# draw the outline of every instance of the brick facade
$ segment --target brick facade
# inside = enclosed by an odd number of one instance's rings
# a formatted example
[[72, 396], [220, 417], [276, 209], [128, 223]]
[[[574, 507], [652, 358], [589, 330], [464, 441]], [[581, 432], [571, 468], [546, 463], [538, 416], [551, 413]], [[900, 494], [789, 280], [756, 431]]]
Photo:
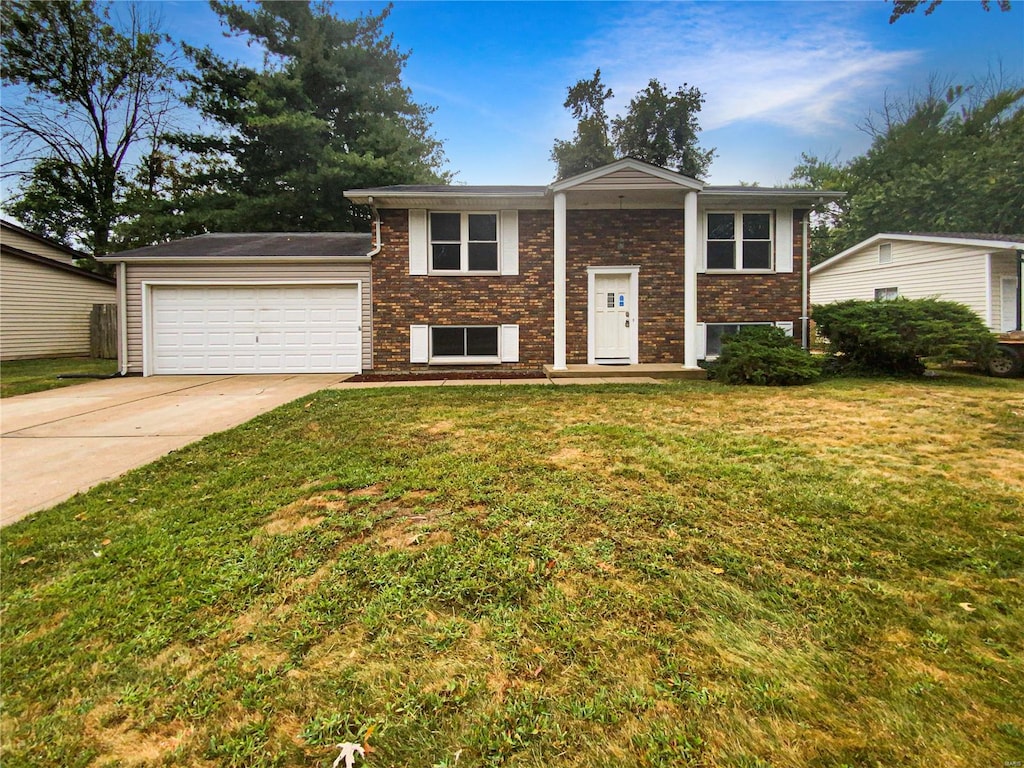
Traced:
[[[414, 276], [409, 274], [408, 215], [405, 210], [382, 210], [381, 215], [382, 249], [372, 263], [373, 357], [375, 371], [427, 369], [426, 365], [410, 363], [410, 325], [519, 325], [519, 363], [501, 363], [501, 370], [523, 369], [536, 370], [553, 361], [553, 211], [524, 209], [519, 212], [519, 275]], [[630, 266], [639, 268], [639, 363], [683, 363], [684, 216], [681, 210], [568, 210], [567, 217], [566, 351], [568, 364], [587, 363], [588, 266]], [[801, 211], [794, 211], [794, 270], [785, 274], [698, 274], [698, 322], [721, 323], [792, 320], [798, 329], [801, 305]]]
[[569, 210], [567, 214], [566, 359], [569, 364], [587, 364], [588, 340], [588, 290], [587, 267], [620, 266], [639, 266], [639, 305], [636, 310], [639, 318], [638, 360], [642, 363], [683, 363], [683, 212], [670, 210]]
[[793, 211], [793, 273], [763, 274], [697, 274], [698, 296], [698, 322], [714, 323], [765, 322], [793, 321], [795, 332], [800, 326], [802, 273], [802, 221], [805, 211]]
[[375, 370], [423, 370], [427, 365], [410, 363], [409, 326], [417, 324], [444, 325], [475, 325], [517, 324], [519, 328], [519, 363], [504, 363], [499, 367], [504, 370], [521, 369], [538, 370], [553, 357], [553, 214], [549, 211], [519, 211], [519, 274], [507, 276], [490, 275], [428, 276], [409, 274], [408, 237], [408, 213], [403, 210], [381, 210], [382, 251], [373, 259], [372, 280], [373, 300], [374, 366]]

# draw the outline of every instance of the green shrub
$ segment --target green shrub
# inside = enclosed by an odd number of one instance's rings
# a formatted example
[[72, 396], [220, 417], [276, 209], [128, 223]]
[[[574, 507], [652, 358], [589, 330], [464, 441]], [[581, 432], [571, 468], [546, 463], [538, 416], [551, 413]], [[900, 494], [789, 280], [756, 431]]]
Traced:
[[816, 379], [821, 374], [820, 363], [798, 345], [779, 328], [768, 326], [747, 326], [741, 328], [737, 334], [723, 338], [722, 351], [719, 358], [708, 366], [709, 377], [730, 384], [749, 384], [775, 386], [802, 384]]
[[929, 298], [928, 299], [873, 301], [851, 300], [813, 307], [813, 316], [820, 333], [828, 339], [834, 367], [838, 372], [853, 372], [861, 374], [921, 375], [925, 370], [924, 360], [947, 364], [956, 360], [982, 363], [994, 350], [995, 338], [976, 314], [963, 304]]

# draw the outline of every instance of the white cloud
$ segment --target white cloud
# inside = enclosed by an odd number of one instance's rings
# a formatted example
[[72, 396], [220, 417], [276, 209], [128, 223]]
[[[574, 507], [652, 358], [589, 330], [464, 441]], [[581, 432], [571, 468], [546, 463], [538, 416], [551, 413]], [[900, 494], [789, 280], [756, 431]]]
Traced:
[[617, 92], [611, 112], [617, 112], [653, 76], [672, 88], [685, 83], [698, 86], [706, 98], [700, 121], [706, 131], [743, 121], [758, 120], [809, 134], [847, 124], [863, 116], [865, 100], [873, 100], [904, 68], [920, 60], [919, 51], [886, 51], [857, 29], [857, 14], [864, 12], [864, 4], [828, 3], [719, 3], [631, 4], [630, 15], [596, 36], [582, 54], [582, 68], [601, 67], [604, 81]]

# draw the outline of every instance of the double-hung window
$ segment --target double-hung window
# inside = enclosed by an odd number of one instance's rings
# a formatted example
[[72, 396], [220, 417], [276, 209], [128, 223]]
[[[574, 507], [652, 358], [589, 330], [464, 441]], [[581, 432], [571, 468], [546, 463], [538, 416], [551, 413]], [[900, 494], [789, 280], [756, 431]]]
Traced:
[[432, 272], [473, 273], [473, 272], [496, 273], [499, 269], [498, 230], [498, 217], [496, 213], [431, 212], [429, 221], [430, 231], [430, 266]]
[[707, 214], [706, 245], [706, 265], [708, 270], [772, 270], [773, 242], [772, 214], [768, 212], [716, 212]]

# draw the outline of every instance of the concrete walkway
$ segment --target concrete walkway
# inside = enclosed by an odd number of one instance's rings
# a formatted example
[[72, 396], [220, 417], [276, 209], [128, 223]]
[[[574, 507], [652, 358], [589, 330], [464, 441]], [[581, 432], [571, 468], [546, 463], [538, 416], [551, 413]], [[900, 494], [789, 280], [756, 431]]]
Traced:
[[[232, 375], [133, 377], [104, 380], [0, 400], [0, 526], [12, 523], [35, 511], [45, 509], [212, 433], [234, 427], [290, 401], [325, 388], [346, 389], [413, 386], [438, 386], [552, 384], [548, 379], [490, 379], [374, 382], [348, 383], [346, 374], [285, 374], [277, 375]], [[555, 384], [657, 383], [655, 379], [642, 377], [560, 378]]]

